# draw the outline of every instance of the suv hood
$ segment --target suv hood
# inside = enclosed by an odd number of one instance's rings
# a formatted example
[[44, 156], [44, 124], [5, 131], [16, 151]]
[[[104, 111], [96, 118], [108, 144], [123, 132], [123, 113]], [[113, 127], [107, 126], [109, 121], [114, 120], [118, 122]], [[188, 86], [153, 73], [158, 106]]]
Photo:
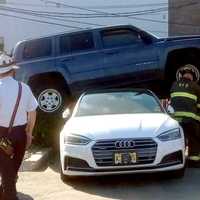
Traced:
[[156, 137], [161, 133], [166, 131], [172, 129], [179, 127], [178, 122], [172, 119], [169, 115], [165, 114], [131, 114], [125, 115], [106, 115], [100, 116], [78, 117], [73, 117], [67, 122], [62, 130], [64, 134], [76, 134], [84, 136], [89, 138], [93, 140], [108, 139], [127, 138]]
[[191, 35], [189, 36], [178, 36], [165, 38], [161, 38], [156, 41], [176, 41], [183, 40], [196, 39], [200, 39], [200, 35]]

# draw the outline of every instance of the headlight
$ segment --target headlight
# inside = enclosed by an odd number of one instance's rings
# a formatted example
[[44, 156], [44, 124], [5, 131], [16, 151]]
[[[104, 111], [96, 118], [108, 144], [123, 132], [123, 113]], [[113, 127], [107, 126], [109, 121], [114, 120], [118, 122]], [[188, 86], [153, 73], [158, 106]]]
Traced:
[[66, 135], [64, 138], [64, 144], [68, 144], [79, 145], [86, 145], [90, 143], [92, 141], [88, 138], [80, 135], [72, 134], [70, 135]]
[[175, 129], [174, 129], [163, 133], [158, 136], [159, 140], [164, 141], [169, 141], [179, 139], [181, 138], [181, 133], [179, 128]]

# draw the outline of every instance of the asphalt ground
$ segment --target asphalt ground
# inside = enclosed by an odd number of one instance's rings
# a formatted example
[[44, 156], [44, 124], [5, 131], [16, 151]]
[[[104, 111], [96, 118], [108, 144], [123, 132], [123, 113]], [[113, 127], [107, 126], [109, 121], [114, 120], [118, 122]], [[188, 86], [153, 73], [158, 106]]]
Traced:
[[200, 168], [190, 168], [186, 170], [185, 178], [179, 179], [172, 179], [158, 175], [153, 174], [149, 175], [130, 175], [95, 177], [80, 177], [65, 183], [61, 182], [59, 171], [59, 165], [57, 160], [51, 160], [51, 162], [47, 167], [40, 171], [36, 172], [20, 172], [19, 176], [19, 180], [17, 185], [20, 199], [23, 200], [94, 200], [108, 200], [112, 199], [121, 200], [200, 200]]

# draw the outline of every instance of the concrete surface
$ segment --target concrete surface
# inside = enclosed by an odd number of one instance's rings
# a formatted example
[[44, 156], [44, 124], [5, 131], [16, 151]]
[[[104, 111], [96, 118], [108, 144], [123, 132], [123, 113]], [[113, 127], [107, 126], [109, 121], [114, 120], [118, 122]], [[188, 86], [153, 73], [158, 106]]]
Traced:
[[34, 171], [38, 170], [42, 168], [48, 163], [48, 159], [50, 155], [51, 149], [49, 148], [43, 148], [45, 149], [41, 149], [30, 151], [31, 152], [26, 152], [24, 161], [23, 161], [21, 166], [20, 169], [21, 173], [23, 171]]
[[137, 176], [133, 175], [108, 177], [84, 178], [79, 178], [65, 184], [60, 179], [59, 171], [57, 165], [51, 164], [46, 170], [38, 172], [22, 172], [19, 174], [18, 189], [21, 200], [66, 200], [108, 200], [112, 199], [119, 200], [200, 200], [200, 169], [187, 169], [185, 177], [179, 180], [169, 179], [164, 179], [158, 176], [153, 175]]

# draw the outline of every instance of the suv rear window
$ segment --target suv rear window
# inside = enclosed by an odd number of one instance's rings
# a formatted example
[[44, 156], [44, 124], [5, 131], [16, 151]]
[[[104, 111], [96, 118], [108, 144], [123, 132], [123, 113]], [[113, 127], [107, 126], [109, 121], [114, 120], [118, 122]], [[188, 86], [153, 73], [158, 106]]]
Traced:
[[88, 33], [83, 33], [72, 35], [69, 37], [69, 41], [70, 47], [72, 53], [82, 51], [93, 49], [94, 49], [94, 45], [93, 36], [91, 32], [86, 32]]
[[44, 38], [46, 39], [40, 39], [27, 42], [25, 45], [23, 53], [23, 58], [26, 59], [32, 59], [37, 58], [50, 56], [52, 53], [52, 45], [51, 41], [53, 41], [49, 38]]
[[106, 48], [110, 48], [123, 46], [130, 45], [140, 42], [141, 40], [138, 33], [133, 31], [134, 30], [126, 29], [117, 29], [115, 30], [106, 30], [101, 32], [101, 35], [104, 47]]

